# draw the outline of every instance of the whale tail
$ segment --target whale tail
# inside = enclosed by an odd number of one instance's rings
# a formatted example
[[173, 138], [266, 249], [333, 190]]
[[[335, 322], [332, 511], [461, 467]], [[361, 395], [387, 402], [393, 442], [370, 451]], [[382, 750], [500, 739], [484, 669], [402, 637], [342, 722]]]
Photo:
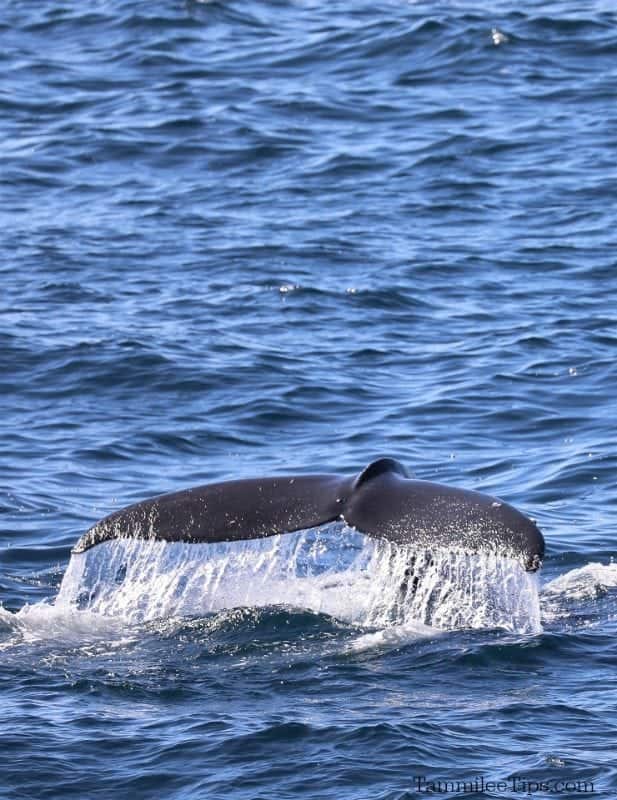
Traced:
[[370, 463], [358, 476], [343, 476], [335, 474], [303, 475], [235, 480], [205, 485], [155, 497], [114, 512], [97, 523], [84, 534], [73, 549], [73, 553], [81, 553], [102, 542], [121, 537], [203, 543], [252, 539], [301, 530], [340, 520], [370, 536], [426, 549], [436, 548], [480, 552], [495, 552], [520, 559], [527, 570], [538, 570], [544, 554], [544, 538], [534, 522], [508, 504], [488, 495], [410, 478], [404, 467], [394, 459], [382, 458]]

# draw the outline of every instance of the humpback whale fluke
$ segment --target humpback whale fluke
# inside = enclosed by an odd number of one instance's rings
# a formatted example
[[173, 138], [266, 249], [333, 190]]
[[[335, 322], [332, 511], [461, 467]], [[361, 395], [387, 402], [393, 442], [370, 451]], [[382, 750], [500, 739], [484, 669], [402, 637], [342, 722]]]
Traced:
[[398, 544], [409, 544], [428, 549], [435, 548], [474, 552], [492, 552], [520, 559], [527, 570], [537, 571], [544, 554], [544, 538], [534, 522], [510, 505], [489, 495], [411, 478], [400, 463], [390, 458], [382, 458], [371, 463], [357, 476], [330, 474], [286, 476], [233, 480], [199, 486], [145, 500], [110, 514], [87, 531], [76, 544], [73, 553], [81, 553], [100, 543], [120, 537], [204, 543], [252, 539], [301, 530], [340, 520], [374, 538], [382, 538]]

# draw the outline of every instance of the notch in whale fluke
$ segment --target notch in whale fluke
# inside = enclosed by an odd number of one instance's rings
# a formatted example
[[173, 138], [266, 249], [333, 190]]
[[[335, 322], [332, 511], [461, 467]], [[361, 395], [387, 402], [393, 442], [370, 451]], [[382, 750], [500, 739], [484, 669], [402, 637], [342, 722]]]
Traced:
[[203, 543], [252, 539], [287, 533], [341, 520], [372, 537], [420, 547], [495, 553], [520, 559], [527, 570], [538, 570], [544, 554], [544, 538], [534, 522], [510, 505], [489, 495], [411, 478], [404, 466], [392, 458], [381, 458], [370, 464], [356, 476], [329, 474], [285, 476], [235, 480], [199, 486], [145, 500], [110, 514], [87, 531], [77, 543], [73, 552], [81, 553], [104, 541], [122, 537]]

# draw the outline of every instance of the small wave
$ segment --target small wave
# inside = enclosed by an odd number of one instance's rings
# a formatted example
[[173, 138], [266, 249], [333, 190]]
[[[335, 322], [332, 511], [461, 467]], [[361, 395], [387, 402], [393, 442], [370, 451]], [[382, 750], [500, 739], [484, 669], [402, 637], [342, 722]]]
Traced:
[[609, 620], [614, 619], [617, 606], [617, 564], [604, 564], [592, 562], [581, 567], [573, 569], [548, 582], [541, 591], [542, 609], [542, 619], [549, 627], [554, 624], [571, 629], [588, 628], [603, 625]]
[[376, 631], [364, 633], [353, 640], [347, 647], [347, 653], [362, 653], [368, 651], [381, 651], [395, 649], [405, 646], [424, 639], [433, 639], [443, 635], [445, 631], [419, 622], [411, 622], [404, 625], [393, 626]]
[[604, 564], [594, 562], [568, 572], [551, 581], [543, 587], [543, 595], [554, 598], [559, 597], [567, 601], [585, 600], [604, 596], [612, 589], [617, 588], [617, 563]]

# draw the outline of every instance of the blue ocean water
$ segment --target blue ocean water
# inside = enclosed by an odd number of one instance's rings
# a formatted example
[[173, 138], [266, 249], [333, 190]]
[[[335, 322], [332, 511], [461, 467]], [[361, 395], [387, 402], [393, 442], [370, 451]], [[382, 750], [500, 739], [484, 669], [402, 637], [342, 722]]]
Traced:
[[[615, 557], [617, 364], [616, 165], [617, 9], [607, 0], [379, 2], [103, 0], [84, 3], [4, 1], [0, 10], [0, 443], [0, 798], [206, 798], [399, 800], [424, 796], [614, 798], [617, 794], [617, 567]], [[389, 622], [362, 606], [370, 589], [377, 601], [392, 589], [379, 564], [343, 592], [285, 571], [284, 560], [262, 552], [258, 593], [239, 599], [254, 553], [218, 554], [221, 580], [207, 596], [171, 594], [163, 572], [135, 572], [132, 594], [90, 611], [58, 601], [72, 546], [85, 529], [114, 508], [172, 489], [224, 478], [296, 472], [355, 472], [382, 453], [395, 456], [421, 477], [497, 494], [536, 518], [547, 539], [547, 559], [517, 618], [458, 617], [448, 605], [436, 617]], [[298, 543], [313, 559], [320, 533]], [[175, 570], [205, 569], [179, 554]], [[351, 541], [346, 573], [364, 544]]]

